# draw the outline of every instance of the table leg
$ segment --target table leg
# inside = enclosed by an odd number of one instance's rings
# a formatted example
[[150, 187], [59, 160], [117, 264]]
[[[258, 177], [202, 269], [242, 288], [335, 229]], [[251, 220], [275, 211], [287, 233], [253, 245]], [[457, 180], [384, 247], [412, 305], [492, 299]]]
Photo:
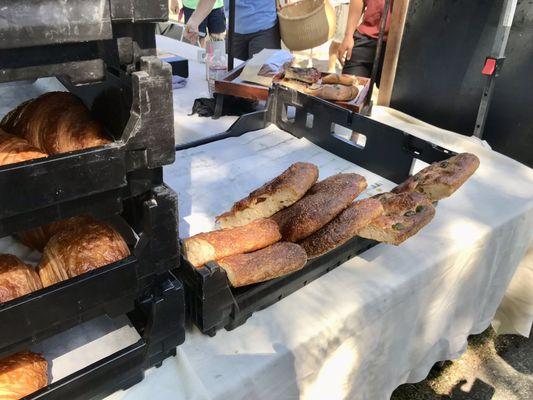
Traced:
[[215, 119], [219, 119], [222, 114], [223, 105], [224, 99], [224, 95], [221, 94], [217, 94], [216, 97], [216, 102], [215, 107], [214, 114], [212, 118]]

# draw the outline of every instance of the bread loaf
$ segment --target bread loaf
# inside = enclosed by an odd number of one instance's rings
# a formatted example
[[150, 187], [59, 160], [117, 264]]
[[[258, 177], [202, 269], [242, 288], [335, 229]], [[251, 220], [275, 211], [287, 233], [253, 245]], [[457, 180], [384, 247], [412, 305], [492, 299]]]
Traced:
[[94, 222], [73, 226], [68, 229], [63, 229], [51, 237], [44, 249], [43, 255], [38, 267], [38, 272], [44, 287], [46, 287], [118, 261], [123, 259], [130, 255], [129, 249], [124, 240], [114, 228], [105, 223], [94, 221]]
[[9, 134], [0, 128], [0, 166], [16, 163], [33, 159], [44, 158], [48, 156], [47, 154], [32, 146], [25, 140], [16, 136]]
[[43, 357], [37, 354], [29, 352], [20, 352], [1, 359], [0, 360], [0, 399], [5, 400], [16, 400], [24, 398], [34, 392], [44, 387], [48, 384], [48, 363]]
[[461, 153], [450, 158], [444, 161], [434, 163], [409, 178], [404, 182], [392, 190], [393, 193], [400, 193], [416, 191], [425, 195], [432, 201], [437, 201], [450, 196], [476, 171], [479, 166], [480, 162], [477, 156], [469, 153]]
[[68, 92], [48, 92], [35, 99], [23, 103], [6, 115], [2, 120], [0, 124], [5, 130], [28, 141], [33, 146], [51, 155], [103, 145], [109, 143], [100, 124], [92, 118], [90, 112], [80, 99]]
[[376, 196], [381, 202], [384, 210], [384, 214], [374, 220], [368, 225], [359, 230], [358, 235], [362, 237], [395, 245], [398, 245], [417, 233], [421, 229], [431, 221], [435, 214], [435, 209], [430, 201], [422, 194], [415, 192], [409, 192], [398, 194], [387, 193]]
[[351, 86], [356, 85], [358, 81], [356, 76], [347, 74], [342, 74], [334, 73], [323, 77], [321, 82], [324, 84], [339, 84], [347, 86]]
[[304, 68], [287, 65], [285, 67], [284, 75], [286, 79], [291, 79], [311, 84], [319, 81], [321, 77], [321, 73], [317, 69], [312, 67], [310, 68]]
[[185, 255], [188, 260], [193, 266], [198, 267], [208, 262], [232, 255], [254, 251], [268, 246], [280, 240], [281, 236], [277, 225], [272, 219], [258, 219], [244, 226], [197, 234], [189, 238], [184, 241], [184, 249]]
[[373, 220], [383, 214], [383, 207], [378, 199], [368, 198], [353, 203], [330, 222], [320, 229], [299, 243], [305, 250], [309, 259], [317, 257], [330, 251], [346, 242], [356, 235], [360, 229], [367, 225]]
[[334, 84], [330, 85], [326, 84], [322, 84], [322, 85], [315, 86], [309, 87], [306, 91], [307, 94], [318, 97], [325, 100], [340, 101], [349, 101], [354, 99], [358, 95], [359, 91], [356, 86], [346, 86], [338, 84]]
[[307, 260], [305, 251], [298, 244], [281, 242], [251, 253], [235, 255], [221, 259], [217, 262], [226, 272], [231, 285], [234, 287], [239, 287], [265, 281], [285, 275], [301, 269], [305, 264]]
[[0, 303], [9, 301], [42, 288], [42, 283], [37, 273], [14, 255], [6, 254], [0, 254]]
[[365, 178], [355, 173], [344, 173], [334, 175], [315, 184], [304, 197], [291, 206], [275, 214], [272, 218], [278, 223], [283, 240], [291, 242], [297, 242], [312, 234], [321, 228], [334, 218], [349, 205], [366, 188], [367, 184]]
[[280, 175], [252, 192], [245, 198], [234, 204], [230, 211], [215, 218], [222, 228], [228, 228], [244, 225], [254, 220], [261, 218], [268, 218], [280, 210], [295, 203], [298, 200], [303, 197], [308, 190], [318, 180], [318, 169], [314, 164], [302, 162], [299, 162], [292, 165]]

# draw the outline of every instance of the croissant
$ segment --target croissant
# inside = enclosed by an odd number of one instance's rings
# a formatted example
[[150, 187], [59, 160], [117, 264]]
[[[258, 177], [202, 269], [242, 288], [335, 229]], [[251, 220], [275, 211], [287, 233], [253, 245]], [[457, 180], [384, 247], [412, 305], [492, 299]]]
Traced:
[[51, 237], [44, 249], [43, 256], [38, 267], [38, 272], [44, 287], [51, 285], [123, 259], [130, 254], [128, 247], [123, 238], [112, 227], [105, 223], [95, 221], [86, 224], [76, 225], [60, 231]]
[[47, 157], [48, 155], [29, 144], [26, 140], [10, 134], [0, 128], [0, 166], [24, 161], [34, 159]]
[[[8, 301], [40, 289], [42, 288], [42, 283], [37, 273], [31, 268], [25, 264], [14, 255], [6, 254], [0, 254], [0, 303]], [[2, 398], [0, 394], [0, 399]]]
[[49, 92], [21, 104], [5, 116], [0, 123], [5, 130], [28, 141], [32, 145], [51, 155], [103, 145], [109, 143], [100, 124], [92, 118], [90, 112], [79, 98], [68, 92]]
[[48, 363], [43, 357], [37, 354], [29, 352], [20, 352], [13, 355], [0, 359], [0, 399], [5, 400], [15, 400], [20, 399], [42, 388], [48, 384]]
[[77, 226], [78, 225], [87, 224], [95, 221], [91, 216], [76, 216], [70, 218], [50, 223], [37, 228], [32, 229], [20, 232], [18, 232], [16, 236], [21, 243], [32, 249], [42, 252], [45, 246], [51, 237], [62, 230]]

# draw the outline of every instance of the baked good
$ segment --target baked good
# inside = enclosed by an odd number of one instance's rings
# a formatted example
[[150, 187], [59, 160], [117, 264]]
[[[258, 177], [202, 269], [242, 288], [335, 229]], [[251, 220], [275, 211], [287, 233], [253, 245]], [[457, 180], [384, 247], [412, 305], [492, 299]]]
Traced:
[[109, 224], [95, 221], [93, 222], [74, 226], [60, 231], [51, 237], [44, 249], [43, 255], [38, 267], [38, 272], [44, 287], [46, 287], [95, 269], [118, 261], [128, 256], [130, 252], [123, 238]]
[[42, 284], [38, 275], [34, 270], [25, 264], [19, 259], [16, 256], [8, 254], [0, 254], [0, 303], [6, 302], [42, 288]]
[[321, 77], [321, 73], [315, 68], [304, 68], [292, 66], [285, 66], [284, 75], [286, 79], [291, 79], [303, 82], [312, 84], [318, 82]]
[[48, 384], [48, 362], [40, 355], [29, 352], [20, 352], [0, 359], [0, 399], [5, 400], [18, 400], [44, 387]]
[[330, 74], [323, 77], [321, 82], [324, 84], [339, 84], [347, 86], [352, 86], [357, 84], [358, 82], [357, 77], [353, 75], [333, 73], [334, 74]]
[[476, 171], [480, 163], [478, 157], [473, 154], [467, 153], [460, 153], [444, 161], [434, 163], [409, 178], [404, 182], [392, 190], [393, 193], [400, 193], [416, 191], [424, 194], [432, 201], [437, 201], [450, 196]]
[[319, 230], [306, 238], [299, 243], [305, 250], [309, 259], [317, 257], [330, 251], [346, 242], [357, 234], [360, 229], [368, 224], [373, 220], [383, 214], [383, 208], [379, 199], [367, 198], [353, 203], [335, 218]]
[[16, 163], [33, 159], [44, 158], [48, 156], [47, 154], [32, 146], [25, 140], [16, 136], [9, 134], [0, 128], [0, 166]]
[[281, 242], [251, 253], [230, 256], [222, 259], [217, 262], [226, 272], [230, 283], [233, 287], [239, 287], [265, 281], [285, 275], [296, 271], [302, 268], [305, 264], [307, 260], [305, 251], [297, 244], [285, 242]]
[[302, 162], [298, 162], [293, 164], [280, 175], [252, 192], [245, 198], [235, 203], [230, 211], [215, 218], [222, 228], [226, 228], [243, 225], [259, 218], [267, 218], [273, 215], [280, 210], [293, 204], [301, 198], [316, 182], [319, 174], [318, 169], [314, 164]]
[[329, 177], [315, 184], [307, 193], [304, 197], [291, 206], [278, 212], [271, 217], [278, 223], [283, 240], [291, 242], [297, 242], [312, 234], [321, 228], [329, 222], [348, 206], [366, 188], [367, 184], [365, 178], [355, 173], [341, 173]]
[[28, 141], [32, 145], [51, 155], [98, 146], [111, 142], [105, 135], [101, 125], [91, 117], [90, 112], [80, 99], [68, 92], [50, 92], [23, 103], [6, 115], [0, 124], [5, 130]]
[[184, 252], [186, 257], [193, 266], [198, 267], [210, 261], [237, 254], [254, 251], [270, 245], [280, 240], [281, 236], [277, 225], [272, 219], [259, 219], [243, 226], [198, 234], [189, 238], [184, 241]]
[[76, 226], [76, 225], [87, 224], [95, 221], [91, 216], [77, 216], [53, 222], [40, 227], [16, 233], [16, 236], [21, 243], [32, 249], [42, 252], [49, 239], [55, 234], [61, 230]]
[[356, 86], [346, 86], [339, 84], [323, 84], [321, 85], [314, 85], [308, 88], [305, 92], [310, 95], [318, 97], [325, 100], [340, 101], [349, 101], [354, 99], [358, 95], [359, 91]]
[[381, 201], [384, 211], [383, 215], [375, 219], [368, 225], [359, 230], [358, 235], [362, 237], [391, 244], [398, 245], [417, 233], [421, 229], [431, 221], [435, 214], [435, 208], [427, 197], [417, 192], [409, 192], [400, 194], [386, 193], [374, 196]]

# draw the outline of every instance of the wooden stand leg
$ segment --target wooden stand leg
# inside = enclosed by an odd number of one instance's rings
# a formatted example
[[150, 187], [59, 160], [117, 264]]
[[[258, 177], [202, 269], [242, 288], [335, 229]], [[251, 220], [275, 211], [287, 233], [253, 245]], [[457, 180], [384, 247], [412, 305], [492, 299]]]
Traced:
[[214, 114], [212, 118], [215, 119], [219, 119], [222, 114], [223, 105], [224, 99], [224, 95], [221, 94], [217, 94], [216, 97], [216, 102], [215, 107]]

